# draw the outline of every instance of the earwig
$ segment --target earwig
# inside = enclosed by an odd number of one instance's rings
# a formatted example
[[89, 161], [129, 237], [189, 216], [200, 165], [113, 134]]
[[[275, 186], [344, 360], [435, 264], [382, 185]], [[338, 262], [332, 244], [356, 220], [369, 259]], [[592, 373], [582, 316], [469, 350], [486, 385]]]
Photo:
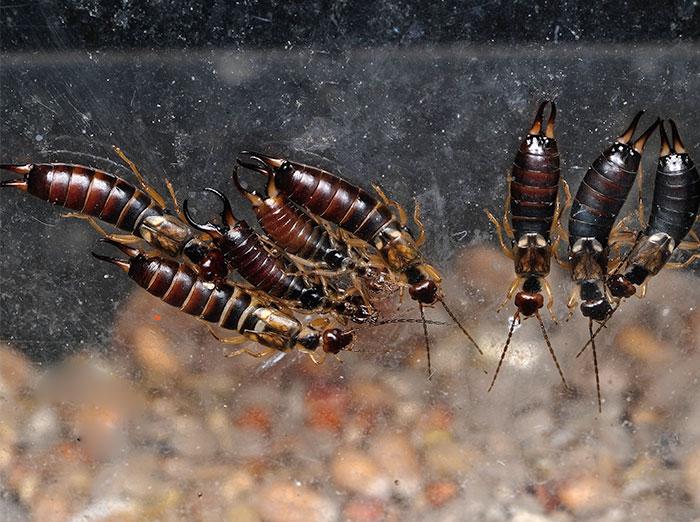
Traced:
[[[658, 118], [636, 141], [631, 142], [636, 128], [644, 112], [639, 111], [629, 126], [610, 148], [605, 150], [593, 163], [586, 173], [572, 204], [569, 222], [569, 260], [571, 264], [572, 278], [576, 285], [568, 304], [570, 316], [579, 296], [583, 301], [580, 307], [582, 314], [589, 319], [589, 330], [592, 334], [592, 321], [604, 322], [614, 312], [605, 292], [605, 281], [608, 268], [609, 242], [613, 226], [637, 176], [645, 144], [660, 122]], [[595, 344], [592, 343], [596, 374], [598, 409], [602, 410]]]
[[[206, 281], [186, 264], [156, 255], [148, 255], [136, 249], [105, 237], [103, 241], [118, 247], [129, 259], [120, 259], [92, 253], [98, 259], [115, 265], [126, 273], [140, 286], [164, 302], [204, 321], [215, 324], [221, 328], [238, 332], [241, 337], [230, 339], [222, 338], [211, 332], [221, 342], [236, 344], [246, 340], [253, 341], [271, 350], [262, 352], [240, 350], [231, 354], [246, 353], [259, 357], [275, 351], [287, 352], [296, 349], [309, 354], [317, 362], [313, 354], [320, 348], [324, 354], [337, 354], [344, 350], [349, 350], [354, 340], [354, 333], [360, 329], [320, 328], [312, 321], [305, 325], [256, 291], [252, 291], [230, 282], [217, 282], [213, 284]], [[409, 319], [396, 319], [377, 323], [370, 326], [415, 321]]]
[[609, 247], [608, 243], [614, 223], [633, 185], [638, 172], [644, 147], [647, 141], [659, 123], [659, 118], [635, 141], [631, 142], [636, 127], [644, 112], [640, 111], [634, 118], [631, 124], [612, 146], [604, 151], [593, 163], [586, 173], [572, 204], [569, 222], [569, 259], [571, 264], [572, 278], [577, 285], [567, 305], [572, 311], [579, 295], [583, 302], [580, 307], [582, 314], [592, 320], [604, 321], [611, 314], [612, 308], [605, 294], [604, 283], [607, 272]]
[[617, 298], [628, 298], [636, 293], [636, 287], [644, 284], [648, 278], [657, 274], [661, 270], [692, 228], [697, 218], [700, 204], [700, 174], [681, 141], [677, 128], [673, 120], [669, 120], [671, 129], [672, 141], [668, 139], [663, 123], [660, 125], [661, 149], [656, 172], [653, 200], [647, 226], [643, 232], [639, 234], [624, 264], [626, 269], [624, 274], [618, 274], [608, 277], [607, 284], [612, 295]]
[[[493, 388], [510, 343], [515, 325], [521, 317], [527, 318], [534, 315], [539, 321], [544, 338], [564, 386], [568, 388], [566, 381], [547, 334], [539, 311], [544, 305], [543, 286], [549, 297], [548, 307], [551, 314], [553, 304], [552, 293], [545, 278], [549, 274], [552, 253], [554, 248], [550, 237], [551, 231], [558, 217], [557, 197], [560, 179], [560, 165], [558, 148], [554, 135], [556, 108], [554, 102], [545, 101], [540, 104], [530, 131], [520, 144], [512, 167], [509, 188], [510, 213], [512, 224], [512, 230], [506, 214], [503, 220], [503, 227], [511, 240], [511, 249], [506, 248], [500, 223], [486, 210], [489, 219], [496, 224], [500, 243], [505, 254], [514, 260], [516, 277], [503, 304], [510, 300], [522, 280], [522, 290], [515, 295], [516, 311], [497, 367], [488, 390]], [[543, 114], [547, 103], [551, 103], [551, 109], [547, 124], [543, 126]]]
[[249, 283], [259, 290], [273, 297], [296, 303], [295, 306], [308, 310], [329, 310], [351, 318], [354, 322], [376, 321], [376, 312], [363, 302], [359, 302], [351, 296], [346, 299], [340, 299], [330, 293], [329, 289], [320, 284], [315, 284], [303, 274], [289, 272], [280, 260], [272, 256], [262, 243], [257, 233], [243, 220], [237, 219], [233, 213], [230, 202], [224, 194], [212, 188], [204, 189], [216, 195], [222, 202], [221, 224], [208, 223], [204, 224], [197, 223], [190, 214], [186, 200], [183, 206], [185, 216], [190, 225], [210, 235], [214, 243], [221, 251], [228, 269], [235, 270]]
[[[675, 250], [680, 248], [683, 240], [691, 230], [697, 217], [700, 204], [700, 175], [694, 163], [684, 147], [674, 121], [669, 119], [671, 130], [671, 141], [666, 133], [663, 122], [659, 126], [661, 142], [661, 148], [657, 166], [651, 212], [645, 229], [638, 234], [630, 251], [623, 261], [607, 279], [607, 286], [611, 294], [619, 300], [613, 309], [614, 314], [624, 298], [629, 298], [635, 294], [638, 286], [646, 284], [649, 278], [657, 274], [664, 267]], [[581, 355], [606, 324], [611, 315], [598, 328], [576, 356]], [[700, 254], [693, 254], [680, 266], [687, 266], [696, 259], [700, 258]]]
[[275, 187], [273, 170], [265, 164], [268, 178], [264, 197], [254, 190], [243, 187], [236, 166], [233, 172], [233, 181], [238, 190], [251, 204], [259, 224], [275, 245], [291, 256], [294, 262], [302, 265], [302, 269], [312, 268], [313, 273], [336, 277], [347, 274], [366, 302], [370, 302], [365, 290], [370, 290], [374, 293], [385, 292], [392, 288], [386, 269], [370, 262], [367, 255], [350, 246], [340, 237], [301, 208], [290, 201]]
[[[275, 187], [287, 198], [316, 216], [337, 226], [373, 247], [378, 251], [391, 272], [403, 278], [408, 285], [409, 295], [422, 307], [439, 301], [451, 317], [480, 353], [483, 353], [475, 341], [445, 304], [440, 290], [441, 278], [436, 269], [423, 260], [419, 247], [424, 240], [424, 230], [420, 221], [416, 220], [420, 230], [419, 238], [415, 240], [406, 227], [405, 213], [398, 204], [390, 201], [380, 192], [383, 202], [379, 201], [364, 190], [331, 173], [318, 168], [256, 153], [242, 152], [238, 160], [239, 165], [267, 176], [272, 169]], [[398, 219], [387, 205], [394, 205], [399, 213]]]
[[171, 256], [183, 255], [195, 263], [203, 276], [212, 279], [225, 276], [225, 267], [220, 253], [198, 237], [193, 230], [175, 216], [167, 213], [163, 205], [147, 192], [153, 189], [144, 186], [144, 191], [122, 178], [104, 171], [80, 165], [52, 163], [48, 164], [1, 164], [0, 168], [22, 175], [23, 177], [0, 182], [0, 187], [17, 188], [54, 205], [72, 210], [83, 216], [96, 218], [145, 241], [152, 246]]
[[346, 270], [354, 268], [356, 263], [349, 251], [349, 247], [331, 235], [327, 229], [300, 208], [290, 203], [276, 188], [274, 182], [274, 172], [267, 170], [268, 178], [265, 196], [259, 195], [257, 191], [244, 188], [241, 183], [238, 172], [238, 167], [234, 167], [233, 180], [238, 190], [251, 204], [259, 224], [272, 241], [286, 252], [300, 258], [320, 264], [322, 268], [334, 270]]

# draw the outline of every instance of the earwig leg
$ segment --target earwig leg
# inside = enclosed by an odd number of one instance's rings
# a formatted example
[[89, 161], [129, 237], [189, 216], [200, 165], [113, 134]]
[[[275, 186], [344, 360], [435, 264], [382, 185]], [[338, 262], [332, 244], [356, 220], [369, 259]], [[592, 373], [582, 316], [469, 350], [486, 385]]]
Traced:
[[488, 218], [495, 226], [500, 247], [503, 253], [510, 259], [514, 258], [512, 251], [506, 245], [503, 236], [503, 230], [498, 220], [491, 213], [488, 209], [484, 209], [485, 212]]
[[542, 278], [542, 285], [544, 290], [547, 297], [547, 308], [550, 314], [552, 320], [555, 324], [559, 322], [554, 312], [554, 300], [553, 293], [548, 281], [544, 278]]
[[643, 299], [646, 295], [648, 286], [648, 281], [649, 280], [645, 281], [640, 285], [639, 290], [636, 294], [636, 295], [639, 299]]
[[564, 204], [559, 213], [557, 221], [558, 237], [561, 237], [564, 242], [569, 242], [569, 235], [568, 230], [561, 225], [561, 218], [570, 208], [573, 202], [573, 198], [568, 184], [564, 179], [561, 179], [562, 186], [565, 196], [565, 200]]
[[353, 286], [361, 296], [365, 304], [371, 305], [371, 301], [364, 285], [358, 275], [354, 273], [350, 275]]
[[643, 190], [643, 168], [640, 163], [639, 172], [637, 176], [638, 190], [638, 197], [637, 216], [638, 222], [641, 227], [645, 227], [644, 213]]
[[248, 348], [242, 348], [232, 352], [225, 353], [225, 358], [234, 357], [245, 353], [250, 356], [257, 358], [262, 358], [270, 356], [270, 355], [278, 350], [271, 348], [267, 348], [259, 352], [252, 350]]
[[575, 307], [578, 303], [579, 299], [580, 288], [577, 283], [572, 290], [569, 299], [567, 303], [568, 313], [566, 321], [569, 321], [573, 315]]
[[521, 279], [522, 278], [516, 277], [508, 291], [507, 295], [504, 299], [499, 305], [496, 311], [498, 314], [502, 308], [511, 300], [517, 289], [520, 283]]
[[416, 198], [413, 203], [415, 203], [413, 216], [413, 220], [416, 225], [418, 229], [418, 236], [415, 241], [417, 246], [420, 247], [424, 245], [426, 238], [425, 227], [421, 219], [420, 212], [420, 206]]
[[393, 207], [397, 210], [399, 221], [402, 227], [405, 227], [408, 221], [406, 213], [402, 206], [395, 201], [388, 198], [384, 192], [378, 184], [371, 184], [384, 204], [387, 206]]
[[130, 168], [136, 177], [139, 183], [143, 189], [157, 204], [163, 208], [167, 208], [163, 197], [153, 186], [149, 184], [133, 162], [132, 162], [118, 146], [112, 146], [115, 152]]
[[207, 325], [209, 332], [216, 340], [225, 344], [230, 344], [235, 345], [244, 343], [249, 341], [249, 339], [245, 337], [240, 335], [233, 337], [223, 337], [217, 334], [211, 326]]
[[[324, 352], [323, 352], [319, 355], [316, 354], [312, 352], [304, 350], [303, 353], [307, 355], [313, 362], [316, 365], [320, 365], [324, 362], [326, 357], [326, 353]], [[336, 358], [341, 362], [340, 358], [339, 358], [336, 353]]]
[[694, 254], [683, 262], [675, 263], [667, 263], [665, 266], [670, 269], [681, 269], [686, 268], [692, 265], [696, 260], [700, 260], [700, 254]]
[[173, 203], [174, 209], [177, 215], [183, 222], [187, 222], [186, 217], [179, 204], [173, 185], [167, 177], [164, 177], [164, 181], [165, 183], [171, 199]]
[[63, 213], [61, 217], [79, 219], [87, 221], [90, 226], [103, 237], [122, 244], [132, 244], [140, 242], [141, 238], [128, 234], [110, 234], [91, 216], [86, 215], [73, 212], [68, 213]]
[[506, 196], [504, 204], [504, 211], [502, 219], [503, 227], [506, 234], [509, 238], [513, 239], [515, 236], [512, 227], [508, 218], [510, 213], [511, 191], [510, 189], [512, 181], [512, 177], [508, 174], [507, 181], [507, 185]]

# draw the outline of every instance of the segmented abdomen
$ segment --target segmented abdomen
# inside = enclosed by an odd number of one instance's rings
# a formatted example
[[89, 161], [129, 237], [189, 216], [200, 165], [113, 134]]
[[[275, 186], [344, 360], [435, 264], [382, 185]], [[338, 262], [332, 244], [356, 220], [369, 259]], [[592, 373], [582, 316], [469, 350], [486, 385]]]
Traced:
[[687, 154], [679, 154], [671, 161], [660, 158], [656, 174], [653, 201], [646, 235], [652, 235], [658, 232], [662, 232], [671, 236], [677, 244], [682, 241], [692, 227], [697, 217], [700, 200], [700, 176], [697, 169], [692, 160]]
[[569, 224], [570, 242], [572, 246], [579, 237], [594, 237], [605, 247], [615, 221], [634, 183], [642, 156], [628, 144], [615, 143], [595, 160], [587, 172], [576, 194], [571, 209]]
[[325, 228], [311, 218], [303, 211], [288, 203], [281, 197], [267, 199], [264, 204], [254, 207], [259, 222], [266, 233], [278, 246], [287, 252], [307, 260], [326, 262], [336, 259], [334, 254], [346, 254], [339, 250]]
[[555, 211], [560, 175], [560, 163], [559, 156], [556, 146], [543, 154], [536, 154], [527, 150], [527, 145], [525, 141], [516, 155], [512, 168], [512, 178], [510, 188], [511, 200], [510, 207], [512, 224], [517, 240], [524, 234], [534, 232], [542, 235], [545, 239], [549, 238]]
[[[213, 285], [198, 277], [196, 272], [183, 263], [160, 257], [146, 257], [141, 255], [131, 259], [129, 271], [130, 277], [139, 285], [168, 304], [176, 307], [184, 312], [209, 322], [216, 323], [223, 328], [236, 331], [243, 334], [247, 331], [261, 332], [267, 330], [267, 325], [259, 319], [258, 315], [265, 306], [253, 295], [238, 286], [228, 283]], [[290, 337], [297, 332], [289, 331]], [[274, 309], [275, 313], [279, 314], [280, 310]]]
[[275, 179], [278, 188], [282, 191], [295, 203], [307, 209], [314, 214], [337, 225], [361, 239], [370, 243], [387, 224], [396, 220], [390, 210], [364, 190], [324, 170], [293, 163], [290, 164], [295, 167], [277, 175]]
[[226, 242], [221, 244], [220, 247], [226, 259], [239, 273], [245, 280], [257, 288], [275, 297], [293, 300], [299, 300], [302, 292], [307, 286], [305, 280], [300, 276], [289, 273], [261, 244], [257, 234], [243, 221], [239, 221], [227, 236]]
[[145, 217], [151, 215], [162, 215], [163, 211], [148, 195], [125, 180], [106, 172], [79, 165], [57, 164], [34, 164], [27, 177], [27, 191], [33, 195], [50, 203], [76, 211], [80, 213], [98, 218], [127, 232], [138, 235], [135, 227]]

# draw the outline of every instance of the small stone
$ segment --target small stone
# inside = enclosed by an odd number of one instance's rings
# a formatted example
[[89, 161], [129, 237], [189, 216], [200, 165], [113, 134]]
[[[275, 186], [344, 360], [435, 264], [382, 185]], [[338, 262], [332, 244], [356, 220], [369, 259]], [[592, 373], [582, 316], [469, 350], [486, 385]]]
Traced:
[[399, 480], [399, 484], [391, 488], [405, 497], [409, 497], [413, 495], [419, 490], [421, 481], [421, 471], [417, 454], [406, 434], [400, 433], [389, 433], [378, 437], [372, 442], [370, 453], [377, 463], [385, 472], [390, 480]]
[[135, 348], [134, 352], [137, 359], [141, 366], [151, 374], [155, 376], [172, 378], [181, 373], [182, 369], [173, 348], [163, 334], [150, 327], [144, 326], [136, 329], [133, 335]]
[[[432, 432], [425, 435], [428, 444], [425, 450], [425, 459], [429, 467], [440, 475], [447, 476], [457, 476], [466, 473], [471, 467], [476, 456], [473, 451], [464, 447], [452, 440], [447, 432]], [[438, 434], [444, 435], [438, 438]]]
[[276, 481], [262, 487], [259, 491], [255, 504], [262, 519], [268, 522], [332, 522], [338, 519], [338, 508], [330, 499], [305, 486], [285, 481]]
[[670, 357], [667, 346], [663, 344], [653, 332], [646, 327], [638, 323], [633, 323], [620, 328], [615, 336], [615, 344], [618, 349], [648, 364], [655, 364], [667, 361]]
[[437, 508], [442, 506], [454, 498], [457, 494], [459, 490], [459, 486], [451, 481], [436, 481], [427, 485], [424, 492], [427, 500], [432, 506]]
[[381, 522], [385, 520], [385, 510], [382, 502], [376, 499], [360, 498], [356, 498], [349, 501], [343, 508], [343, 520], [347, 522]]
[[340, 449], [332, 462], [331, 466], [334, 482], [341, 488], [350, 492], [370, 497], [387, 498], [390, 492], [390, 481], [382, 472], [375, 462], [366, 454], [351, 448]]
[[700, 447], [688, 455], [685, 459], [683, 465], [683, 473], [685, 488], [694, 500], [696, 505], [700, 508]]
[[584, 475], [577, 478], [568, 480], [559, 487], [558, 492], [558, 496], [563, 506], [574, 512], [586, 512], [595, 511], [609, 504], [611, 500], [612, 490], [609, 484], [605, 484], [601, 478], [593, 475]]
[[307, 394], [306, 398], [307, 418], [307, 422], [312, 428], [325, 430], [340, 431], [344, 424], [345, 418], [350, 400], [348, 391], [338, 386], [330, 386], [313, 387]]

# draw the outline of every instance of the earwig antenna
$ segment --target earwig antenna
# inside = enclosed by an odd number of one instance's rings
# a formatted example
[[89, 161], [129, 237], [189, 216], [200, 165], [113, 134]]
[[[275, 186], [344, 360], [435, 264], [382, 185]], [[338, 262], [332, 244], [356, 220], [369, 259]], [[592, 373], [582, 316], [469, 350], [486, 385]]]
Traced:
[[593, 322], [592, 318], [589, 318], [589, 327], [590, 341], [592, 346], [594, 366], [596, 383], [597, 397], [598, 405], [598, 409], [599, 413], [602, 413], [602, 405], [600, 387], [598, 365], [596, 347], [594, 339], [593, 330]]
[[419, 308], [423, 325], [423, 330], [424, 334], [427, 357], [428, 369], [428, 380], [431, 380], [432, 376], [432, 369], [431, 362], [430, 347], [427, 326], [427, 322], [425, 318], [423, 303], [419, 303]]
[[513, 317], [506, 342], [503, 349], [501, 356], [492, 380], [487, 392], [490, 392], [494, 385], [497, 377], [499, 373], [510, 343], [511, 341], [515, 325], [519, 318], [521, 312], [517, 311], [516, 312]]
[[381, 321], [368, 325], [356, 328], [346, 330], [347, 333], [352, 333], [369, 329], [379, 326], [390, 324], [407, 323], [423, 323], [433, 325], [446, 325], [447, 323], [440, 321], [420, 319], [408, 318], [398, 318], [394, 319]]
[[483, 352], [480, 348], [476, 342], [466, 329], [461, 324], [453, 313], [442, 299], [438, 299], [448, 314], [461, 331], [462, 331], [473, 344], [481, 356]]
[[549, 351], [558, 371], [565, 388], [570, 389], [567, 383], [562, 370], [556, 356], [546, 331], [545, 326], [539, 312], [536, 312], [535, 315], [539, 322], [544, 339], [548, 347]]
[[605, 328], [608, 321], [612, 318], [613, 314], [617, 311], [620, 306], [622, 301], [620, 299], [613, 308], [610, 314], [603, 322], [599, 324], [599, 326], [589, 339], [589, 340], [576, 355], [577, 359], [586, 349], [593, 341], [603, 328]]

